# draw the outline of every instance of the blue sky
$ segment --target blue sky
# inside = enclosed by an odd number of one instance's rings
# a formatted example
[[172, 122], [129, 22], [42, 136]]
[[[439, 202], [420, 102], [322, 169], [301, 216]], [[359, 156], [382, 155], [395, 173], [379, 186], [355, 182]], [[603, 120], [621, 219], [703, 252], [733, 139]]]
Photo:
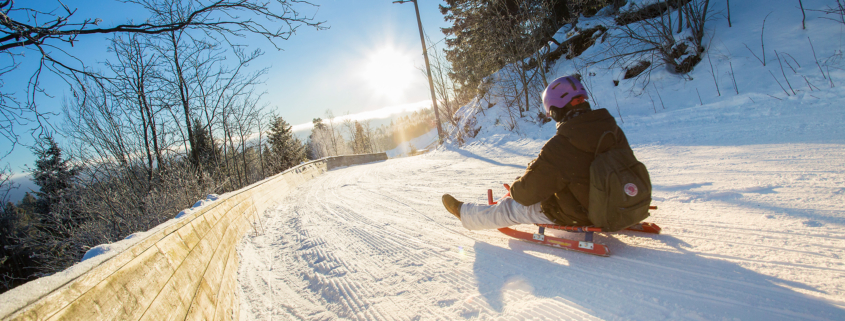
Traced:
[[[267, 82], [268, 100], [292, 124], [310, 122], [312, 118], [322, 116], [327, 108], [337, 116], [347, 113], [355, 113], [430, 100], [430, 95], [427, 82], [421, 71], [414, 71], [407, 90], [397, 97], [387, 97], [381, 94], [360, 77], [360, 70], [366, 67], [372, 57], [388, 47], [406, 56], [414, 66], [423, 67], [424, 63], [413, 4], [395, 4], [387, 0], [347, 1], [327, 0], [314, 3], [321, 4], [316, 18], [326, 20], [331, 29], [318, 31], [302, 28], [297, 35], [284, 43], [284, 51], [268, 53], [262, 60], [264, 64], [272, 66]], [[426, 32], [436, 43], [444, 37], [438, 28], [447, 26], [437, 6], [441, 1], [420, 0], [420, 12]]]
[[[380, 115], [379, 109], [397, 110], [396, 106], [421, 106], [430, 100], [428, 85], [422, 72], [412, 68], [424, 66], [413, 3], [395, 4], [390, 0], [313, 0], [320, 7], [299, 6], [300, 11], [314, 17], [330, 28], [324, 31], [302, 26], [289, 40], [277, 42], [283, 50], [278, 51], [264, 39], [239, 39], [240, 43], [265, 50], [266, 54], [253, 64], [254, 68], [271, 67], [262, 90], [267, 92], [263, 100], [292, 125], [306, 124], [316, 117], [322, 118], [328, 108], [337, 116], [351, 114]], [[79, 9], [75, 15], [79, 19], [88, 17], [104, 19], [100, 26], [112, 26], [133, 19], [137, 22], [146, 17], [143, 8], [113, 0], [63, 0], [68, 7]], [[368, 68], [373, 68], [373, 58], [386, 53], [395, 57], [406, 57], [395, 61], [391, 69], [410, 69], [410, 77], [403, 78], [408, 86], [398, 86], [388, 95], [374, 87], [390, 84], [372, 84], [363, 73]], [[90, 66], [102, 68], [101, 62], [111, 57], [107, 50], [107, 36], [90, 35], [80, 38], [74, 47], [62, 47]], [[420, 10], [424, 31], [435, 43], [445, 38], [438, 28], [448, 26], [438, 8], [442, 1], [432, 0], [419, 0]], [[55, 77], [48, 75], [42, 78], [42, 83], [52, 97], [39, 97], [40, 111], [59, 112], [67, 85]], [[2, 165], [9, 164], [15, 173], [21, 173], [34, 161], [30, 150], [19, 145], [11, 154], [0, 161]], [[30, 77], [35, 59], [29, 58], [18, 71], [20, 77]], [[6, 76], [4, 90], [22, 92], [23, 88]], [[17, 133], [23, 143], [31, 143], [32, 139], [23, 128], [18, 128]], [[45, 8], [59, 8], [58, 1], [39, 0], [39, 4]], [[1, 141], [0, 151], [7, 152], [11, 147], [7, 141]], [[61, 115], [51, 117], [54, 124], [61, 125]], [[443, 41], [437, 45], [442, 48]], [[411, 66], [402, 67], [403, 63]]]

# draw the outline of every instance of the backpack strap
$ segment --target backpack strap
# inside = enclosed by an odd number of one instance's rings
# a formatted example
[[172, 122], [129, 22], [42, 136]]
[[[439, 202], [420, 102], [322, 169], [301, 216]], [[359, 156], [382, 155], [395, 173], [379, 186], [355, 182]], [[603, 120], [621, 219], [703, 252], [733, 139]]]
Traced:
[[594, 158], [596, 158], [599, 152], [602, 143], [604, 138], [609, 134], [612, 134], [614, 137], [614, 144], [618, 141], [618, 137], [616, 133], [618, 130], [618, 126], [617, 129], [613, 131], [605, 131], [600, 138], [598, 143], [594, 154]]

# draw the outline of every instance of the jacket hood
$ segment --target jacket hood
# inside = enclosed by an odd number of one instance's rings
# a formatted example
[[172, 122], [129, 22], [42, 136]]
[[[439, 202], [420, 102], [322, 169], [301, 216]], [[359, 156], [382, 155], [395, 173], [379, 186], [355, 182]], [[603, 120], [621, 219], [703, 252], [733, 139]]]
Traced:
[[[567, 138], [571, 144], [580, 150], [591, 153], [595, 153], [598, 144], [604, 132], [613, 132], [618, 134], [618, 127], [612, 115], [605, 109], [596, 109], [580, 115], [568, 121], [558, 124], [557, 130], [557, 134]], [[602, 143], [602, 152], [616, 143], [609, 143], [614, 140], [614, 135], [607, 135]]]

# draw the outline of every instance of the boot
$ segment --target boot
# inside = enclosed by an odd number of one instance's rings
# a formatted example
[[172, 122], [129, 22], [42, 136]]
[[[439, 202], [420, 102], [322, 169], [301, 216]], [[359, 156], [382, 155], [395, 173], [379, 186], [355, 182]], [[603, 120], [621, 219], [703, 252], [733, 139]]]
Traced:
[[460, 210], [463, 203], [457, 200], [449, 194], [444, 194], [442, 197], [442, 202], [444, 206], [448, 211], [459, 219], [460, 219]]

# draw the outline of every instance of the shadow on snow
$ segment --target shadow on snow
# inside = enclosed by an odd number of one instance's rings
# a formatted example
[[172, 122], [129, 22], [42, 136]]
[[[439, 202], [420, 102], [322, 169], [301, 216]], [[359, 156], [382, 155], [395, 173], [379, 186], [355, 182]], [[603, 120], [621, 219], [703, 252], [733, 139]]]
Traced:
[[[641, 248], [623, 243], [612, 235], [596, 234], [597, 242], [609, 245], [612, 257], [596, 257], [511, 239], [507, 249], [477, 241], [474, 246], [475, 258], [473, 269], [481, 295], [487, 306], [498, 312], [517, 311], [530, 315], [543, 311], [579, 318], [573, 314], [573, 309], [603, 319], [680, 319], [698, 318], [713, 319], [734, 318], [758, 320], [816, 319], [845, 319], [845, 311], [821, 298], [816, 298], [791, 290], [787, 286], [813, 292], [820, 292], [805, 284], [779, 279], [746, 269], [733, 262], [704, 257], [688, 250], [689, 244], [669, 235], [649, 235], [636, 237], [651, 238], [669, 246], [673, 250], [658, 250]], [[558, 303], [524, 311], [533, 307], [512, 307], [504, 298], [510, 289], [519, 289], [537, 296], [552, 299]], [[582, 236], [569, 233], [570, 238], [578, 240]]]

